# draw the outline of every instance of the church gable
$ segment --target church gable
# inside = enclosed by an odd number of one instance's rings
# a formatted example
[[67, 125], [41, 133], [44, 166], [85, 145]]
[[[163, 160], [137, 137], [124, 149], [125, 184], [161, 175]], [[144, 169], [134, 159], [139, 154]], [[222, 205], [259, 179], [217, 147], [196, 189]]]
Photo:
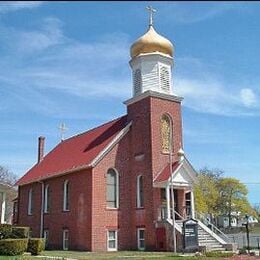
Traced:
[[[181, 162], [177, 161], [172, 164], [172, 172], [173, 180], [174, 184], [181, 186], [191, 186], [195, 181], [196, 183], [196, 172], [190, 164], [186, 158], [184, 158]], [[170, 165], [168, 163], [163, 170], [158, 174], [156, 176], [154, 180], [154, 186], [156, 187], [171, 181]]]
[[182, 165], [179, 169], [179, 170], [174, 173], [173, 174], [173, 180], [174, 184], [178, 184], [180, 186], [191, 186], [194, 181], [194, 179], [191, 173], [186, 169], [184, 165]]

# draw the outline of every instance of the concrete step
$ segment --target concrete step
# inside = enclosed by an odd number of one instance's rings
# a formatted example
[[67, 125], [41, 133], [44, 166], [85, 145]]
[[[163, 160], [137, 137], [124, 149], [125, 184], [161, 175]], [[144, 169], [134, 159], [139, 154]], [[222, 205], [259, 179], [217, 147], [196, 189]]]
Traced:
[[221, 243], [217, 242], [219, 241], [214, 240], [200, 239], [199, 238], [199, 242], [201, 242], [215, 244], [221, 245]]
[[211, 246], [215, 246], [213, 247], [218, 246], [222, 247], [222, 245], [218, 243], [205, 241], [199, 241], [199, 244], [204, 244], [205, 245], [206, 244]]

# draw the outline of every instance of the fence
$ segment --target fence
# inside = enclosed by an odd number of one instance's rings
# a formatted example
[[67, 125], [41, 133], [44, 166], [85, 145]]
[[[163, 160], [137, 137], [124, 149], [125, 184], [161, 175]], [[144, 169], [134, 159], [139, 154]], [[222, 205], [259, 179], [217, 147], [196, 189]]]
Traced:
[[[249, 246], [247, 244], [247, 237], [246, 233], [239, 233], [237, 234], [230, 234], [226, 235], [230, 238], [230, 242], [237, 243], [239, 249]], [[260, 234], [250, 234], [249, 237], [249, 244], [250, 248], [254, 248], [260, 250]]]

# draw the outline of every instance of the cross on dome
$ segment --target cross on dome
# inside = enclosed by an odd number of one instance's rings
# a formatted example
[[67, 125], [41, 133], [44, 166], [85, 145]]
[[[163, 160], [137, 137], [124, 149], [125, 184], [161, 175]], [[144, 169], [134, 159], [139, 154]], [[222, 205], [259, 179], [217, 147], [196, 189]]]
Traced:
[[149, 26], [153, 26], [153, 15], [156, 11], [156, 9], [155, 9], [151, 6], [147, 6], [146, 8], [149, 12]]

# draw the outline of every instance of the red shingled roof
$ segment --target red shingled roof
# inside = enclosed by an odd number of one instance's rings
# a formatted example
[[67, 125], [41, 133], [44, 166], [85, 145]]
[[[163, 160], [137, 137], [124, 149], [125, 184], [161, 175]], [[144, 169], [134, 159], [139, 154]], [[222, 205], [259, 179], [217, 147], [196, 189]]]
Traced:
[[100, 152], [106, 148], [107, 146], [116, 136], [127, 124], [127, 116], [123, 116], [100, 126], [78, 135], [72, 137], [61, 142], [51, 151], [45, 156], [41, 162], [33, 166], [17, 183], [17, 185], [22, 185], [33, 182], [38, 180], [47, 178], [55, 176], [72, 170], [77, 168], [86, 166], [90, 164], [97, 156]]
[[[155, 179], [154, 182], [160, 182], [167, 181], [170, 177], [171, 176], [170, 171], [170, 165], [169, 162], [166, 166], [161, 172]], [[180, 164], [178, 161], [175, 161], [172, 165], [172, 172], [174, 173], [176, 171]]]

